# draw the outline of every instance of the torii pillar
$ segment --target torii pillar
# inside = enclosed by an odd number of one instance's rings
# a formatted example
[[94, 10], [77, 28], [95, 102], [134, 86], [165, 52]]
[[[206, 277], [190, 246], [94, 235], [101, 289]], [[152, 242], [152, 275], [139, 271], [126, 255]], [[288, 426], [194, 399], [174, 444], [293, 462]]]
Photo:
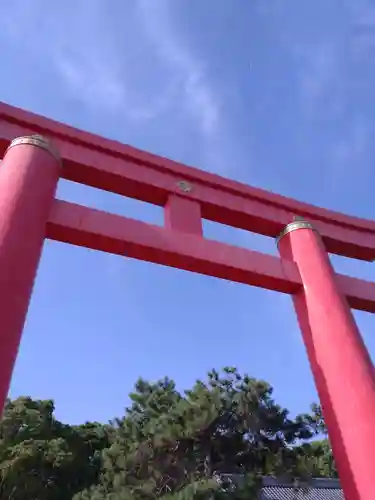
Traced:
[[346, 500], [375, 500], [375, 380], [374, 367], [346, 299], [341, 291], [327, 252], [319, 235], [308, 221], [296, 220], [286, 226], [278, 241], [279, 250], [283, 259], [295, 262], [302, 280], [302, 287], [293, 297], [294, 304], [320, 400], [336, 464]]
[[60, 161], [58, 155], [48, 141], [40, 136], [36, 135], [16, 138], [11, 142], [1, 163], [0, 174], [0, 335], [0, 397], [1, 411], [6, 398], [18, 349], [46, 233], [46, 228], [60, 173]]

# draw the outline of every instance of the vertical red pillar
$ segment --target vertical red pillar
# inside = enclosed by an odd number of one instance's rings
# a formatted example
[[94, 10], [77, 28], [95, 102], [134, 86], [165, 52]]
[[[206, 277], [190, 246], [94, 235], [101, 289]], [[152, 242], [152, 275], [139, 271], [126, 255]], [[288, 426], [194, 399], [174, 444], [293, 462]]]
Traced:
[[11, 142], [0, 165], [0, 414], [4, 406], [19, 345], [45, 236], [46, 232], [46, 225], [60, 174], [60, 161], [57, 154], [47, 140], [40, 136], [19, 137]]
[[307, 221], [299, 220], [288, 225], [277, 242], [282, 258], [294, 261], [299, 269], [303, 286], [293, 299], [319, 396], [343, 490], [347, 500], [373, 500], [375, 496], [375, 386], [374, 367], [362, 339], [354, 318], [345, 298], [338, 287], [334, 271], [320, 236]]

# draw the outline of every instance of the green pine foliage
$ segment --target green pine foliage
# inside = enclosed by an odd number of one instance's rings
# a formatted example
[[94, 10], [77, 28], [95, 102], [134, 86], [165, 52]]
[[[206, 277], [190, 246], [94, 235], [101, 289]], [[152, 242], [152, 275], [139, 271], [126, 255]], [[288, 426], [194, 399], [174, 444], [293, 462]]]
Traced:
[[[234, 368], [225, 368], [220, 372], [212, 370], [205, 381], [197, 381], [192, 388], [183, 392], [178, 391], [173, 381], [167, 378], [154, 383], [140, 379], [130, 395], [131, 403], [122, 416], [106, 424], [94, 422], [76, 426], [66, 425], [54, 418], [54, 401], [36, 401], [26, 397], [7, 402], [0, 425], [0, 499], [15, 500], [151, 500], [158, 498], [165, 500], [253, 500], [257, 498], [262, 476], [271, 475], [294, 478], [337, 477], [320, 407], [314, 404], [309, 413], [292, 418], [287, 410], [275, 403], [272, 387], [265, 382], [241, 374]], [[318, 441], [317, 436], [323, 434], [324, 439]]]

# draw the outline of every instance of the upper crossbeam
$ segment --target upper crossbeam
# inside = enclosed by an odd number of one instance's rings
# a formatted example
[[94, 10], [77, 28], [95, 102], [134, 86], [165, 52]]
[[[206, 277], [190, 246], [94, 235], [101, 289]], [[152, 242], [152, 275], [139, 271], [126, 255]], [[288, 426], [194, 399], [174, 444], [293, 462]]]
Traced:
[[[301, 285], [301, 278], [294, 264], [269, 255], [205, 239], [201, 233], [201, 218], [203, 218], [275, 238], [296, 215], [306, 217], [322, 235], [328, 252], [369, 261], [375, 260], [375, 222], [324, 209], [239, 183], [144, 152], [123, 144], [72, 128], [40, 116], [0, 103], [0, 158], [4, 153], [11, 140], [22, 135], [41, 134], [53, 140], [62, 158], [62, 178], [77, 182], [165, 207], [166, 214], [166, 227], [160, 227], [55, 199], [47, 229], [47, 237], [55, 240], [122, 255], [291, 294], [295, 293]], [[339, 285], [353, 308], [375, 313], [375, 283], [337, 274]], [[185, 213], [185, 208], [191, 213], [191, 217]]]
[[311, 205], [257, 188], [252, 187], [160, 157], [108, 139], [76, 129], [46, 118], [0, 103], [0, 155], [3, 154], [10, 140], [19, 135], [40, 133], [53, 139], [63, 158], [63, 178], [161, 206], [165, 206], [169, 195], [180, 191], [180, 181], [187, 182], [191, 187], [191, 191], [183, 193], [185, 197], [200, 202], [202, 218], [272, 237], [276, 237], [295, 215], [302, 216], [309, 220], [319, 231], [323, 238], [328, 251], [336, 254], [368, 261], [375, 261], [375, 222], [325, 209]]

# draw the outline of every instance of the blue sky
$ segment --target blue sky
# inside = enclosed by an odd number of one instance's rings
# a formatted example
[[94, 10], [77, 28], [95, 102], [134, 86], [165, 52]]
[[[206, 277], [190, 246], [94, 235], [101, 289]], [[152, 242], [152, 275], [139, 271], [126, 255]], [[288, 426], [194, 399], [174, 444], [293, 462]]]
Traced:
[[[47, 0], [14, 0], [0, 5], [0, 43], [1, 63], [0, 100], [191, 165], [322, 206], [374, 219], [375, 109], [375, 4], [369, 0], [333, 0], [329, 1], [275, 0], [67, 0], [51, 2]], [[137, 376], [154, 379], [167, 375], [174, 377], [180, 388], [186, 388], [213, 367], [231, 365], [273, 384], [277, 400], [294, 412], [305, 411], [317, 397], [289, 296], [52, 242], [46, 243], [11, 388], [11, 394], [55, 399], [57, 416], [75, 424], [88, 419], [105, 421], [122, 412]], [[61, 198], [159, 224], [162, 220], [162, 209], [61, 180], [58, 193]], [[275, 242], [271, 239], [205, 222], [206, 237], [276, 254]], [[333, 257], [336, 270], [374, 281], [374, 264]], [[375, 355], [375, 319], [367, 313], [355, 314], [373, 359]]]

